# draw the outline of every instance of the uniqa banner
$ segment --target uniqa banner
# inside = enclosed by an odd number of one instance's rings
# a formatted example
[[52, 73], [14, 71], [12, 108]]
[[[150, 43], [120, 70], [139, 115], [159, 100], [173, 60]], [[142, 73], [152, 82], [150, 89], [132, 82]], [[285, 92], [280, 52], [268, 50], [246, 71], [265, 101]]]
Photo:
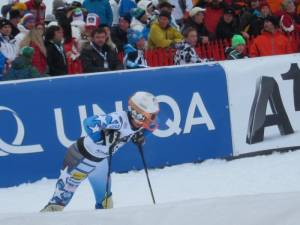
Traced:
[[291, 55], [268, 57], [250, 59], [235, 61], [227, 61], [221, 64], [224, 68], [227, 74], [228, 90], [230, 105], [230, 111], [232, 127], [232, 136], [235, 156], [250, 153], [267, 150], [300, 148], [300, 70], [299, 68], [300, 54]]
[[[38, 180], [44, 177], [57, 178], [66, 149], [78, 138], [85, 135], [82, 125], [83, 120], [89, 116], [123, 110], [127, 110], [128, 97], [137, 91], [148, 91], [156, 95], [160, 103], [159, 127], [153, 134], [148, 136], [144, 147], [146, 158], [150, 167], [154, 168], [213, 158], [228, 157], [232, 155], [232, 145], [226, 80], [226, 76], [222, 67], [216, 64], [182, 67], [172, 67], [146, 70], [122, 71], [100, 74], [39, 79], [30, 81], [12, 82], [4, 82], [0, 84], [0, 169], [1, 173], [0, 188]], [[113, 161], [113, 170], [119, 172], [126, 172], [133, 169], [142, 169], [142, 164], [138, 153], [134, 144], [129, 144], [115, 154]]]

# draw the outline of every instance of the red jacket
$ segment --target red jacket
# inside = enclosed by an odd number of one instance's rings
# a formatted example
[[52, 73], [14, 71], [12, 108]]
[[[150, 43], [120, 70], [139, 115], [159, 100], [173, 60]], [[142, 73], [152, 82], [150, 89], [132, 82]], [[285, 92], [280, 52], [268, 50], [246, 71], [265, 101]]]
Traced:
[[72, 40], [64, 44], [64, 49], [66, 54], [68, 70], [68, 74], [70, 75], [75, 74], [79, 74], [83, 72], [81, 61], [79, 57], [80, 56], [79, 49], [79, 45], [77, 41], [73, 38]]
[[292, 53], [291, 45], [290, 44], [287, 37], [283, 34], [278, 31], [273, 34], [272, 34], [268, 32], [263, 32], [262, 34], [255, 38], [250, 48], [250, 57], [269, 56], [274, 55], [287, 54]]
[[216, 9], [209, 7], [207, 7], [206, 10], [204, 18], [204, 24], [206, 28], [209, 32], [209, 33], [214, 34], [216, 32], [216, 28], [218, 23], [220, 19], [223, 15], [224, 13], [222, 8]]
[[36, 5], [35, 1], [34, 0], [30, 0], [26, 2], [25, 3], [27, 7], [27, 10], [34, 15], [36, 19], [36, 23], [43, 23], [45, 18], [46, 8], [45, 4], [43, 2], [39, 5]]
[[39, 47], [35, 44], [31, 42], [30, 45], [30, 47], [34, 48], [34, 54], [32, 60], [32, 65], [38, 70], [40, 75], [45, 75], [47, 67], [47, 64], [46, 57], [41, 51]]

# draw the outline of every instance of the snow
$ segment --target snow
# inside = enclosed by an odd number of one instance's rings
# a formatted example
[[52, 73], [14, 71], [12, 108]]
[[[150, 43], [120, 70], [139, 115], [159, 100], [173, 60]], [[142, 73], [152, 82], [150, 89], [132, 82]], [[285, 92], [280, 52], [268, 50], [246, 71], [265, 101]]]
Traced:
[[[64, 224], [83, 225], [82, 217], [92, 218], [87, 225], [97, 224], [95, 221], [106, 221], [102, 224], [121, 224], [118, 222], [124, 220], [126, 224], [137, 224], [142, 218], [146, 218], [147, 224], [181, 224], [185, 221], [196, 221], [198, 225], [202, 219], [205, 224], [216, 224], [218, 220], [229, 220], [236, 217], [246, 220], [244, 224], [268, 224], [266, 223], [247, 223], [247, 218], [256, 214], [252, 221], [265, 221], [269, 218], [275, 219], [273, 224], [279, 224], [276, 220], [289, 218], [284, 224], [294, 224], [287, 222], [300, 217], [300, 213], [297, 207], [300, 202], [300, 151], [281, 154], [277, 153], [267, 156], [260, 156], [229, 161], [221, 160], [209, 160], [200, 164], [187, 164], [149, 171], [154, 193], [158, 204], [153, 208], [144, 171], [132, 172], [125, 174], [112, 174], [112, 186], [115, 209], [95, 213], [93, 196], [88, 182], [84, 182], [79, 188], [70, 204], [63, 213], [48, 215], [41, 215], [37, 213], [47, 202], [54, 190], [55, 181], [45, 179], [32, 184], [24, 184], [17, 187], [0, 189], [0, 224], [10, 225], [27, 224], [46, 224], [47, 218], [51, 221], [64, 217], [68, 221], [73, 219], [75, 223], [57, 223], [56, 225]], [[214, 218], [215, 223], [207, 223], [208, 218]], [[175, 223], [172, 214], [181, 219]], [[190, 215], [191, 219], [184, 219], [185, 214]], [[159, 217], [166, 223], [158, 222]], [[30, 223], [25, 221], [36, 221], [36, 223]], [[231, 222], [221, 224], [236, 224]], [[132, 213], [136, 215], [133, 220]]]

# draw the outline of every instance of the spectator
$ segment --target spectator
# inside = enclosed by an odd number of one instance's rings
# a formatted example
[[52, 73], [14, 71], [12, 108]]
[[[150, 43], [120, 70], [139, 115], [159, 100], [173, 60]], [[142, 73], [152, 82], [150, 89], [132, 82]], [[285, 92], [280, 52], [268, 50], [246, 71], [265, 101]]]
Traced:
[[175, 6], [169, 2], [165, 0], [162, 0], [157, 6], [157, 7], [159, 11], [158, 15], [156, 16], [159, 16], [159, 13], [163, 11], [165, 11], [169, 12], [171, 16], [170, 17], [170, 26], [174, 28], [179, 31], [180, 30], [180, 26], [178, 25], [174, 16], [173, 17], [173, 13]]
[[20, 44], [25, 37], [30, 31], [31, 30], [35, 27], [35, 20], [34, 16], [30, 13], [26, 13], [28, 14], [25, 14], [21, 21], [18, 25], [18, 28], [20, 32], [15, 38], [16, 40], [17, 51], [19, 51], [20, 47]]
[[98, 15], [93, 13], [89, 13], [87, 16], [86, 21], [86, 23], [83, 35], [82, 36], [82, 40], [80, 44], [80, 46], [82, 46], [86, 44], [89, 44], [92, 40], [91, 35], [94, 30], [98, 28], [100, 24], [100, 20]]
[[280, 21], [280, 26], [282, 29], [284, 31], [288, 33], [293, 32], [295, 29], [298, 33], [300, 30], [300, 19], [296, 12], [296, 8], [295, 4], [293, 0], [283, 0], [282, 3], [282, 9], [283, 11], [279, 14], [281, 14]]
[[29, 31], [29, 32], [20, 43], [20, 47], [21, 49], [27, 46], [33, 47], [34, 51], [32, 58], [32, 65], [38, 70], [39, 74], [44, 75], [46, 74], [47, 67], [46, 54], [46, 49], [43, 38], [44, 33], [44, 29], [43, 26], [38, 25], [37, 27]]
[[197, 30], [192, 27], [188, 27], [184, 32], [184, 40], [176, 45], [176, 53], [174, 59], [175, 66], [176, 65], [181, 65], [195, 63], [200, 63], [205, 61], [201, 59], [200, 59], [195, 50], [198, 40]]
[[217, 25], [223, 15], [223, 10], [225, 6], [224, 5], [223, 0], [212, 0], [211, 2], [207, 4], [204, 20], [204, 24], [210, 35], [210, 37], [215, 37], [215, 36]]
[[81, 51], [81, 57], [83, 68], [83, 72], [87, 73], [107, 71], [121, 69], [122, 67], [118, 59], [116, 52], [112, 49], [106, 44], [107, 36], [107, 35], [106, 31], [102, 28], [98, 28], [93, 31], [92, 36], [92, 41], [88, 44], [84, 46], [83, 47]]
[[200, 43], [205, 44], [209, 42], [209, 38], [208, 36], [209, 34], [204, 24], [204, 17], [205, 9], [198, 7], [194, 7], [189, 13], [189, 17], [185, 23], [182, 29], [182, 32], [184, 32], [186, 28], [192, 27], [196, 29], [197, 30], [198, 38], [198, 43]]
[[217, 26], [216, 31], [216, 37], [219, 39], [230, 39], [232, 38], [234, 34], [238, 32], [238, 28], [234, 19], [234, 11], [231, 9], [229, 8], [224, 10], [224, 14], [221, 18]]
[[8, 15], [10, 11], [15, 10], [19, 10], [19, 11], [23, 16], [23, 12], [27, 10], [27, 8], [25, 4], [20, 2], [18, 1], [20, 0], [9, 0], [8, 3], [9, 4], [4, 5], [1, 9], [1, 14], [2, 14], [4, 18], [8, 19], [7, 16]]
[[108, 0], [84, 0], [83, 5], [84, 8], [90, 13], [94, 13], [98, 15], [100, 19], [100, 23], [102, 24], [106, 24], [110, 26], [112, 25], [113, 17], [112, 10], [110, 4]]
[[26, 46], [28, 47], [23, 47], [20, 51], [20, 56], [19, 56], [13, 61], [12, 66], [4, 77], [4, 80], [14, 80], [25, 79], [36, 78], [40, 77], [40, 76], [37, 70], [32, 65], [32, 58], [34, 53], [34, 49], [30, 47]]
[[18, 35], [20, 31], [19, 32], [18, 25], [21, 19], [21, 14], [19, 10], [11, 10], [9, 13], [9, 20], [11, 24], [12, 28], [12, 33], [10, 34], [14, 37], [16, 37], [16, 35]]
[[287, 37], [277, 30], [278, 26], [279, 26], [278, 21], [275, 17], [270, 16], [264, 19], [264, 30], [261, 35], [260, 35], [256, 38], [254, 40], [250, 48], [250, 56], [252, 57], [267, 56], [284, 54], [288, 54], [292, 52], [291, 47], [288, 41]]
[[120, 16], [119, 15], [119, 10], [120, 6], [119, 2], [120, 4], [119, 0], [109, 0], [110, 5], [112, 10], [113, 16], [113, 20], [112, 25], [113, 27], [118, 25], [118, 21]]
[[122, 52], [125, 45], [128, 41], [127, 37], [127, 33], [130, 26], [131, 21], [131, 17], [128, 13], [126, 16], [122, 17], [119, 18], [119, 24], [116, 26], [112, 28], [111, 33], [112, 41], [115, 43], [118, 50], [118, 52]]
[[170, 26], [170, 23], [171, 17], [170, 13], [166, 11], [161, 11], [158, 20], [159, 21], [152, 24], [151, 27], [148, 40], [148, 48], [152, 49], [155, 48], [166, 48], [170, 47], [176, 43], [181, 41], [182, 37], [181, 33], [174, 28]]
[[119, 15], [122, 17], [131, 12], [131, 10], [137, 7], [135, 0], [120, 0]]
[[144, 68], [148, 67], [147, 62], [144, 56], [145, 42], [143, 35], [140, 31], [133, 30], [129, 30], [128, 33], [128, 43], [124, 48], [125, 55], [124, 60], [124, 67], [127, 69], [131, 69]]
[[45, 39], [47, 55], [47, 62], [49, 71], [49, 75], [54, 76], [62, 75], [66, 75], [68, 72], [67, 66], [67, 62], [64, 50], [62, 43], [64, 35], [63, 33], [63, 29], [59, 26], [51, 26], [46, 30]]
[[242, 35], [234, 35], [231, 40], [231, 47], [225, 49], [225, 54], [227, 59], [232, 60], [246, 58], [245, 53], [244, 55], [246, 42]]
[[174, 8], [174, 12], [173, 14], [177, 24], [182, 25], [183, 25], [184, 20], [186, 20], [189, 16], [189, 10], [190, 12], [193, 7], [193, 4], [191, 0], [170, 0], [170, 3], [175, 6]]
[[111, 31], [109, 26], [104, 24], [105, 25], [100, 25], [100, 28], [103, 28], [105, 30], [107, 38], [106, 40], [106, 44], [113, 50], [117, 53], [118, 53], [118, 51], [117, 47], [113, 41], [112, 40], [111, 35]]
[[0, 51], [4, 56], [6, 60], [6, 66], [7, 68], [11, 65], [12, 61], [16, 58], [17, 54], [16, 43], [15, 39], [11, 36], [12, 29], [11, 24], [7, 19], [0, 19]]
[[29, 0], [26, 2], [25, 3], [27, 7], [27, 10], [34, 16], [36, 24], [37, 23], [44, 23], [45, 15], [46, 11], [46, 7], [42, 0]]
[[5, 68], [5, 62], [6, 60], [3, 54], [0, 52], [0, 82], [3, 78], [3, 76]]
[[146, 11], [140, 8], [136, 8], [132, 10], [131, 14], [133, 18], [130, 27], [131, 29], [139, 31], [143, 33], [144, 39], [148, 39], [149, 30], [148, 23], [148, 16], [146, 13]]

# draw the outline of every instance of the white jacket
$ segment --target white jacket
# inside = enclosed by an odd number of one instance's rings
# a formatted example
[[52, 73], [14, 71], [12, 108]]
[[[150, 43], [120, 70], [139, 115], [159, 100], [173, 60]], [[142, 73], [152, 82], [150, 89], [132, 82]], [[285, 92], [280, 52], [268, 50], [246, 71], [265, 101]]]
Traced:
[[1, 33], [0, 35], [0, 51], [4, 56], [7, 59], [11, 61], [13, 61], [16, 57], [17, 56], [16, 41], [15, 39], [11, 39], [8, 37], [4, 37]]
[[18, 28], [20, 32], [15, 38], [16, 42], [17, 53], [19, 53], [20, 47], [20, 45], [22, 41], [26, 36], [29, 32], [30, 31], [23, 26], [24, 25], [18, 24]]
[[142, 32], [143, 32], [144, 29], [146, 25], [142, 23], [142, 22], [135, 18], [133, 18], [131, 23], [130, 26], [131, 29], [136, 30]]

